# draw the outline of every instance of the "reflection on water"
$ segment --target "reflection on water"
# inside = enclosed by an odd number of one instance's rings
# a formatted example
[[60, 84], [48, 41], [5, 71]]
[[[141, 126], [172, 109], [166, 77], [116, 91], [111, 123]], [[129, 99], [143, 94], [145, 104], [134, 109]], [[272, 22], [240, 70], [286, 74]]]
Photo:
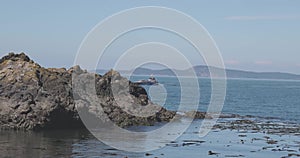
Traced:
[[88, 131], [51, 131], [43, 132], [21, 131], [0, 131], [0, 153], [1, 157], [68, 157], [72, 155], [72, 151], [73, 149], [72, 144], [79, 141], [79, 140], [89, 136]]
[[[285, 135], [274, 135], [258, 132], [253, 133], [253, 131], [223, 130], [218, 129], [211, 131], [206, 137], [199, 137], [197, 132], [201, 124], [201, 120], [196, 120], [187, 131], [181, 134], [176, 131], [169, 130], [169, 135], [181, 135], [177, 140], [170, 142], [165, 142], [167, 146], [157, 150], [144, 153], [137, 153], [127, 152], [115, 149], [104, 144], [95, 138], [88, 131], [77, 131], [65, 130], [53, 131], [33, 132], [11, 131], [0, 131], [0, 157], [6, 157], [17, 158], [21, 157], [30, 158], [50, 157], [49, 158], [63, 157], [86, 158], [84, 157], [103, 158], [136, 158], [147, 157], [152, 158], [156, 157], [160, 158], [167, 157], [212, 157], [208, 155], [208, 151], [213, 151], [219, 153], [218, 157], [282, 157], [292, 153], [299, 154], [300, 141], [299, 136]], [[131, 127], [132, 130], [141, 132], [154, 127]], [[269, 144], [269, 139], [277, 143], [278, 144]], [[126, 144], [126, 141], [120, 141], [119, 144]]]
[[88, 131], [84, 130], [63, 130], [41, 131], [1, 131], [0, 129], [0, 157], [13, 157], [11, 158], [25, 157], [32, 158], [47, 157], [51, 158], [56, 157], [109, 157], [141, 157], [145, 154], [141, 153], [130, 153], [114, 149], [104, 144], [92, 136]]

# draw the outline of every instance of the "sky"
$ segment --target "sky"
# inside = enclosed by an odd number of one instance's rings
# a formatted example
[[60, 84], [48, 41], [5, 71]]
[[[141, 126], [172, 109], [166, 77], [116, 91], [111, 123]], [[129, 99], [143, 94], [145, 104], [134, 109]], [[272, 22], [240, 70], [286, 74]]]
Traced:
[[[107, 1], [80, 1], [76, 0], [72, 1], [60, 1], [56, 0], [48, 1], [19, 1], [12, 0], [8, 1], [0, 1], [0, 56], [4, 56], [9, 52], [24, 52], [41, 65], [47, 67], [71, 67], [74, 63], [75, 57], [80, 45], [86, 36], [88, 32], [104, 19], [118, 12], [135, 7], [148, 6], [159, 6], [172, 8], [187, 14], [195, 19], [204, 26], [216, 43], [221, 53], [226, 68], [264, 72], [262, 71], [285, 72], [300, 74], [300, 1], [296, 0], [250, 0], [246, 1], [234, 0], [221, 1], [213, 0], [206, 1], [196, 0], [192, 1], [170, 0], [127, 0], [117, 1], [113, 0]], [[177, 48], [183, 52], [193, 65], [205, 64], [203, 60], [195, 50], [178, 37], [173, 34], [159, 30], [144, 30], [140, 31], [134, 31], [127, 34], [116, 43], [114, 47], [108, 49], [101, 62], [99, 60], [99, 68], [108, 69], [112, 67], [114, 62], [120, 57], [125, 50], [133, 46], [139, 42], [148, 42], [153, 41], [164, 42]]]

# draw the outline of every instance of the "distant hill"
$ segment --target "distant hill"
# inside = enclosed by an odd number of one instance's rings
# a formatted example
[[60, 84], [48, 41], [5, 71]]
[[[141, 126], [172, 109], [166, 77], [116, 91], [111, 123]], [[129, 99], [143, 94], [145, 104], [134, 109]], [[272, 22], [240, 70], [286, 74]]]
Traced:
[[[175, 73], [170, 69], [166, 69], [156, 70], [145, 68], [137, 68], [133, 73], [133, 75], [149, 75], [153, 74], [156, 76], [188, 76], [189, 73], [194, 70], [197, 76], [200, 77], [208, 77], [212, 76], [214, 77], [218, 77], [218, 73], [219, 72], [223, 70], [224, 69], [213, 67], [209, 67], [214, 70], [216, 70], [213, 72], [217, 72], [216, 74], [210, 74], [209, 71], [208, 66], [198, 65], [200, 66], [195, 66], [191, 68], [183, 70], [177, 70], [175, 71], [179, 74], [175, 75]], [[300, 80], [300, 75], [293, 74], [289, 73], [275, 72], [257, 72], [238, 70], [227, 69], [225, 70], [226, 72], [227, 78], [243, 78], [248, 79], [246, 78], [253, 79], [273, 79], [292, 80]], [[129, 70], [117, 70], [119, 71], [123, 74], [129, 74]], [[106, 70], [97, 70], [97, 73], [103, 74], [104, 73], [108, 71]]]

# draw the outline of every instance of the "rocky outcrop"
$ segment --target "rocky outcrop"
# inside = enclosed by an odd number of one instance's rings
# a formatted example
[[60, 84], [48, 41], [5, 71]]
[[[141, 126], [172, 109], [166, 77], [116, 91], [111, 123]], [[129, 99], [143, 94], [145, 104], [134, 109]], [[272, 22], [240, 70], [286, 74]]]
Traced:
[[[19, 54], [11, 53], [0, 60], [0, 127], [10, 129], [27, 129], [68, 128], [85, 128], [79, 116], [78, 109], [86, 115], [90, 115], [89, 117], [103, 120], [108, 119], [121, 127], [136, 125], [152, 125], [156, 122], [165, 121], [169, 121], [175, 116], [175, 112], [169, 111], [158, 105], [153, 104], [148, 98], [146, 91], [141, 87], [131, 82], [124, 78], [117, 72], [112, 70], [108, 72], [103, 76], [96, 74], [89, 73], [83, 70], [78, 66], [73, 67], [68, 70], [61, 68], [44, 68], [33, 61], [23, 53]], [[97, 103], [91, 103], [82, 95], [77, 95], [77, 93], [73, 93], [72, 77], [75, 73], [79, 79], [93, 74], [96, 91]], [[83, 93], [84, 88], [78, 90], [78, 94]], [[91, 97], [88, 93], [85, 97]], [[116, 86], [111, 86], [114, 82]], [[114, 97], [116, 92], [118, 97]], [[142, 114], [140, 115], [131, 115], [133, 114]]]

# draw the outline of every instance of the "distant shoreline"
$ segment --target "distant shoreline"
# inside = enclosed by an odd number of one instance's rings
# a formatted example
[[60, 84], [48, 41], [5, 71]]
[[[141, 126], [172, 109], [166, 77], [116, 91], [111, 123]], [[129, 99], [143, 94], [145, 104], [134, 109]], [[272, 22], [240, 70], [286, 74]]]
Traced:
[[[279, 81], [294, 82], [300, 82], [300, 79], [272, 79], [256, 78], [241, 78], [227, 77], [226, 80], [245, 80], [252, 81], [250, 80], [263, 81], [277, 81], [281, 82]], [[173, 78], [180, 77], [187, 78], [191, 78], [194, 76], [180, 76], [164, 75], [155, 75], [154, 73], [155, 77], [164, 77], [162, 78], [169, 77]], [[150, 75], [144, 74], [134, 74], [130, 76], [141, 77], [147, 77]], [[221, 79], [223, 78], [211, 77], [213, 78], [209, 77], [201, 77], [197, 76], [198, 79]], [[129, 74], [127, 74], [121, 73], [122, 76], [127, 77], [131, 75]], [[103, 75], [101, 72], [100, 75]], [[97, 72], [98, 74], [100, 73], [98, 72]]]
[[[160, 69], [138, 68], [133, 71], [131, 70], [118, 70], [122, 75], [129, 76], [129, 73], [130, 74], [134, 76], [148, 76], [152, 74], [155, 76], [164, 77], [172, 77], [176, 76], [185, 77], [191, 77], [191, 74], [195, 74], [198, 78], [213, 78], [218, 79], [219, 76], [224, 76], [224, 71], [225, 71], [227, 79], [241, 79], [262, 80], [273, 80], [296, 81], [300, 81], [300, 75], [296, 74], [279, 72], [255, 72], [242, 70], [226, 69], [219, 68], [215, 67], [210, 67], [201, 65], [199, 66], [195, 66], [188, 69], [182, 70], [176, 70], [165, 68], [167, 69]], [[100, 74], [106, 72], [108, 71], [104, 69], [103, 69], [99, 69], [95, 71]]]

